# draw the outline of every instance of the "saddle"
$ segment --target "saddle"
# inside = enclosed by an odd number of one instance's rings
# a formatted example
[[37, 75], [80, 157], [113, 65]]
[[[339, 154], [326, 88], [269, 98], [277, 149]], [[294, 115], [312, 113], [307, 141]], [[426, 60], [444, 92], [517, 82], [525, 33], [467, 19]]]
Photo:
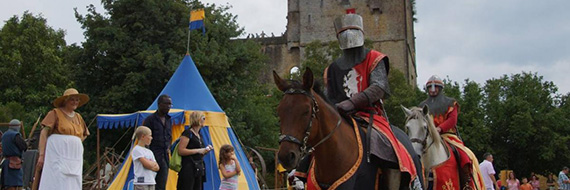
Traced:
[[[381, 132], [376, 129], [377, 128], [372, 127], [370, 131], [370, 139], [369, 148], [370, 154], [375, 156], [384, 161], [392, 163], [390, 168], [398, 169], [398, 160], [391, 143]], [[364, 129], [367, 129], [369, 124], [365, 119], [358, 117], [354, 117], [355, 120], [358, 126]]]
[[[456, 147], [450, 144], [449, 145], [451, 148], [452, 152], [455, 157], [456, 163], [458, 169], [460, 180], [460, 185], [461, 189], [473, 189], [470, 186], [472, 180], [471, 177], [472, 172], [471, 170], [471, 166], [463, 167], [462, 168], [461, 162], [462, 164], [462, 159], [459, 152]], [[447, 142], [444, 143], [448, 144]]]

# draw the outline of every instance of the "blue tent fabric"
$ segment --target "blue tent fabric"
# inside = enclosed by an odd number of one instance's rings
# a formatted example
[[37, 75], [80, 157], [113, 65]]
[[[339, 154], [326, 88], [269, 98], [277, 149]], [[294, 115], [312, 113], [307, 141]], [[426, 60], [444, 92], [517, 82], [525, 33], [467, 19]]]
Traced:
[[[204, 155], [204, 161], [206, 165], [206, 166], [210, 166], [212, 167], [206, 167], [206, 171], [207, 179], [208, 179], [203, 185], [203, 189], [216, 189], [216, 185], [214, 184], [221, 184], [221, 179], [217, 176], [220, 176], [219, 170], [217, 168], [218, 164], [215, 155], [210, 153], [211, 154], [208, 154]], [[209, 127], [206, 126], [200, 130], [200, 132], [203, 138], [204, 144], [208, 145], [212, 145], [213, 143], [211, 138], [209, 134], [210, 134]]]
[[[170, 96], [173, 102], [173, 108], [187, 110], [203, 111], [224, 112], [220, 107], [209, 90], [190, 56], [186, 55], [183, 60], [167, 84], [159, 95], [166, 94]], [[157, 109], [158, 95], [154, 102], [150, 106], [147, 110], [153, 110]]]
[[[113, 115], [105, 114], [97, 115], [97, 125], [99, 129], [112, 129], [132, 127], [133, 126], [142, 124], [145, 118], [155, 112], [151, 112], [141, 111], [142, 112], [137, 112], [129, 114], [125, 114]], [[184, 122], [184, 111], [180, 111], [174, 112], [171, 111], [169, 114], [174, 125], [175, 124], [180, 124]]]
[[[242, 148], [240, 143], [232, 128], [228, 128], [228, 134], [231, 142], [234, 146], [236, 157], [241, 161], [249, 161], [244, 152], [245, 152]], [[241, 169], [244, 171], [241, 173], [246, 175], [246, 179], [248, 183], [249, 187], [249, 189], [255, 189], [260, 187], [255, 187], [254, 184], [257, 184], [255, 173], [255, 172], [252, 167], [246, 167]]]

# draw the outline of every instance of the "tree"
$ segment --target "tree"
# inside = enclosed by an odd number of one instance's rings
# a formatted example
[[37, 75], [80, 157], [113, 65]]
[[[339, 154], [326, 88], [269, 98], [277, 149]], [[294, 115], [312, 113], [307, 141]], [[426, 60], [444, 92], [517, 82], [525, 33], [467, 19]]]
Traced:
[[83, 51], [76, 51], [81, 55], [71, 56], [79, 60], [74, 61], [77, 71], [74, 77], [79, 87], [92, 97], [93, 104], [86, 105], [91, 115], [98, 113], [115, 113], [132, 112], [144, 109], [154, 100], [177, 66], [184, 54], [184, 41], [188, 23], [188, 12], [187, 4], [183, 1], [143, 1], [123, 0], [119, 1], [103, 0], [103, 6], [108, 12], [108, 17], [95, 11], [94, 5], [88, 6], [88, 15], [80, 15], [76, 12], [77, 19], [85, 30], [86, 42], [82, 43]]
[[565, 121], [563, 109], [557, 108], [555, 97], [558, 88], [551, 82], [545, 81], [535, 73], [524, 73], [487, 80], [484, 88], [486, 96], [483, 106], [486, 113], [485, 124], [494, 132], [490, 134], [492, 146], [496, 156], [496, 163], [506, 168], [514, 169], [518, 173], [527, 174], [533, 171], [540, 172], [555, 171], [561, 167], [555, 160], [568, 160], [568, 127], [561, 121]]
[[[190, 53], [207, 85], [219, 104], [226, 112], [233, 128], [241, 139], [245, 145], [253, 146], [262, 144], [276, 146], [277, 136], [268, 134], [277, 134], [278, 129], [275, 125], [277, 119], [268, 109], [268, 105], [276, 104], [276, 100], [266, 97], [268, 93], [262, 85], [257, 82], [257, 77], [264, 66], [265, 56], [261, 53], [259, 44], [250, 40], [231, 40], [244, 32], [237, 24], [235, 16], [227, 12], [228, 6], [204, 5], [198, 1], [124, 0], [103, 0], [103, 5], [108, 14], [98, 13], [93, 6], [89, 6], [87, 15], [76, 14], [77, 19], [85, 30], [86, 40], [81, 47], [69, 47], [71, 61], [78, 72], [73, 77], [80, 88], [85, 90], [92, 98], [92, 102], [86, 106], [85, 111], [92, 116], [98, 113], [124, 113], [146, 109], [158, 95], [185, 54], [188, 25], [189, 8], [204, 8], [206, 32], [203, 36], [201, 31], [192, 31], [190, 35]], [[121, 134], [104, 130], [102, 146], [110, 146]], [[119, 146], [127, 143], [122, 141]]]
[[464, 82], [461, 98], [459, 99], [460, 111], [458, 119], [458, 129], [464, 141], [465, 145], [469, 147], [476, 155], [482, 155], [486, 152], [490, 152], [492, 147], [491, 144], [491, 139], [489, 135], [492, 131], [489, 127], [485, 126], [484, 120], [485, 114], [482, 105], [484, 96], [482, 92], [483, 92], [479, 84], [466, 78]]
[[[9, 19], [0, 31], [0, 82], [0, 89], [4, 89], [0, 92], [0, 104], [5, 103], [6, 108], [11, 108], [23, 106], [23, 114], [12, 115], [12, 117], [19, 117], [27, 126], [37, 118], [38, 114], [45, 113], [52, 107], [51, 102], [67, 88], [72, 86], [73, 82], [69, 79], [70, 69], [63, 61], [62, 57], [65, 53], [65, 49], [66, 43], [64, 39], [64, 31], [51, 28], [46, 23], [46, 19], [39, 15], [35, 16], [28, 12], [25, 12], [21, 17], [14, 16]], [[6, 118], [8, 120], [0, 122], [7, 122], [10, 118]]]
[[423, 99], [417, 98], [425, 96], [418, 88], [413, 86], [408, 83], [403, 72], [396, 69], [391, 68], [388, 78], [389, 78], [389, 83], [391, 90], [391, 96], [385, 100], [385, 107], [387, 114], [389, 118], [390, 124], [403, 128], [405, 126], [406, 118], [400, 106], [400, 105], [404, 106], [408, 108], [410, 107], [417, 106]]
[[[338, 41], [322, 42], [318, 40], [314, 41], [309, 43], [305, 48], [305, 55], [304, 59], [302, 63], [303, 66], [311, 68], [315, 78], [314, 80], [324, 84], [323, 79], [324, 70], [336, 59], [343, 53], [339, 48]], [[301, 76], [297, 76], [294, 78], [299, 79]]]

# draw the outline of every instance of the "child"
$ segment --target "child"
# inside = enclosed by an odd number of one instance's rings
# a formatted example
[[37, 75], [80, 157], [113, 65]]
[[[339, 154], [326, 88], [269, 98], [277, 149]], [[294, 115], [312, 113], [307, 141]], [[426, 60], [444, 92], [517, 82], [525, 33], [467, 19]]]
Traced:
[[220, 190], [237, 190], [238, 186], [238, 175], [240, 174], [241, 170], [239, 163], [234, 153], [234, 148], [230, 145], [225, 144], [220, 148], [219, 157], [219, 169], [221, 172], [224, 179], [221, 181]]
[[523, 177], [522, 179], [522, 183], [524, 183], [520, 186], [520, 190], [532, 190], [533, 188], [531, 184], [527, 183], [528, 181], [526, 177]]
[[134, 166], [134, 182], [133, 182], [135, 190], [154, 190], [156, 182], [155, 181], [155, 177], [159, 169], [159, 165], [156, 161], [152, 151], [145, 147], [151, 143], [152, 137], [152, 131], [148, 127], [144, 126], [139, 126], [135, 131], [134, 135], [138, 139], [138, 143], [133, 149], [131, 155], [133, 160]]

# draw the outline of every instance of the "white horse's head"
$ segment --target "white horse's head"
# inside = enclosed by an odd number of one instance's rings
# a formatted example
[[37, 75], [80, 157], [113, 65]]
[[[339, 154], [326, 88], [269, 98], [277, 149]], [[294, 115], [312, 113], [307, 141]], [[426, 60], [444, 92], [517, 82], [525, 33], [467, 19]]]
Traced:
[[429, 110], [426, 104], [423, 108], [413, 107], [409, 109], [403, 106], [401, 106], [403, 110], [406, 115], [406, 122], [405, 127], [408, 135], [411, 141], [415, 151], [419, 155], [423, 155], [426, 151], [429, 146], [434, 143], [441, 143], [441, 140], [433, 122], [433, 120], [429, 114]]

